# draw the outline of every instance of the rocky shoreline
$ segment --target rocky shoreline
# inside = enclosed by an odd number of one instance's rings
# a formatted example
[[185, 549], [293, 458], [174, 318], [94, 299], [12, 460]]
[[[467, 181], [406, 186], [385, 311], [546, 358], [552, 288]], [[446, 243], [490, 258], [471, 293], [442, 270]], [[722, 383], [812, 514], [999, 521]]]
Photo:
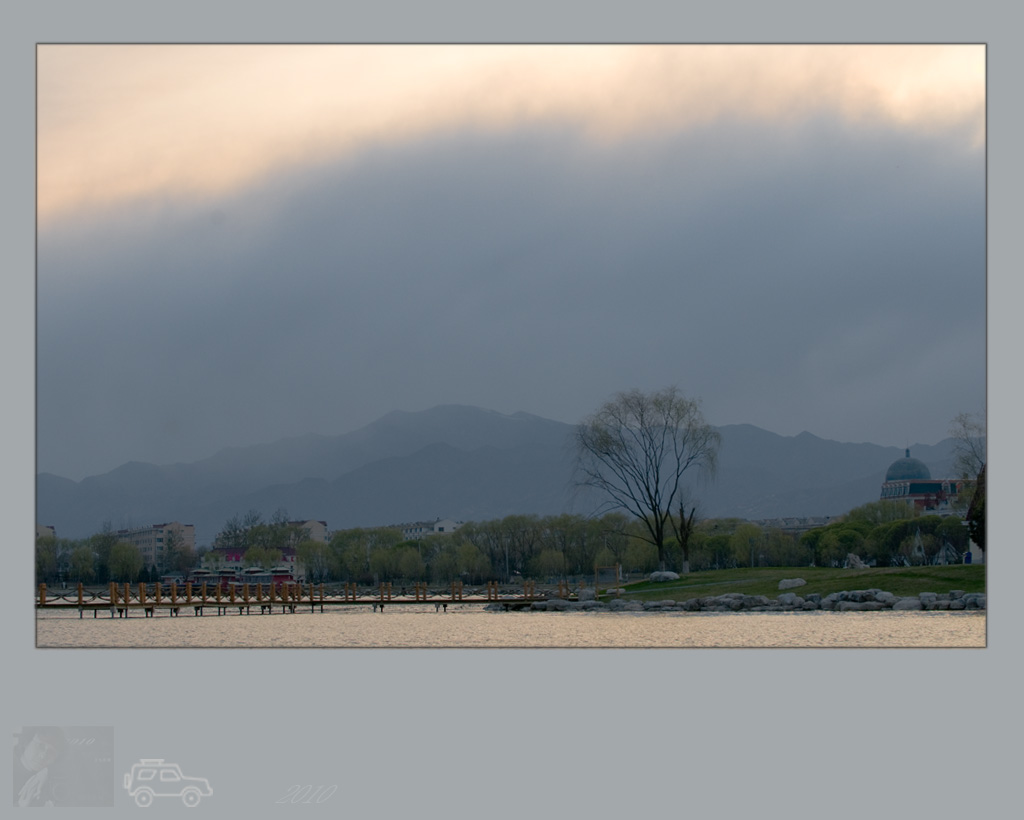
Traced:
[[[986, 594], [953, 590], [947, 593], [922, 592], [918, 595], [901, 597], [879, 589], [865, 589], [831, 593], [825, 596], [812, 593], [802, 596], [792, 592], [785, 592], [773, 599], [767, 596], [736, 593], [698, 597], [685, 600], [638, 601], [619, 598], [601, 602], [593, 598], [578, 600], [558, 599], [536, 602], [521, 608], [528, 611], [689, 612], [742, 612], [859, 611], [953, 611], [986, 609]], [[507, 604], [495, 603], [486, 608], [497, 611], [508, 609]]]

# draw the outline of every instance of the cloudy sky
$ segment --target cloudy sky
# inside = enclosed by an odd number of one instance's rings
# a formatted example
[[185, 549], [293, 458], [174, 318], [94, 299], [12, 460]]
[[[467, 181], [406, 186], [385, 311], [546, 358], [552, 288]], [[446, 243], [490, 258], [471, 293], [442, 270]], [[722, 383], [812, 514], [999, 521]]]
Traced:
[[220, 449], [306, 433], [346, 433], [390, 411], [458, 403], [576, 422], [618, 390], [676, 385], [701, 401], [711, 424], [750, 423], [775, 432], [902, 446], [944, 439], [954, 414], [982, 410], [985, 394], [985, 54], [983, 46], [40, 46], [38, 51], [37, 469], [77, 479], [135, 460], [166, 463], [199, 459]]

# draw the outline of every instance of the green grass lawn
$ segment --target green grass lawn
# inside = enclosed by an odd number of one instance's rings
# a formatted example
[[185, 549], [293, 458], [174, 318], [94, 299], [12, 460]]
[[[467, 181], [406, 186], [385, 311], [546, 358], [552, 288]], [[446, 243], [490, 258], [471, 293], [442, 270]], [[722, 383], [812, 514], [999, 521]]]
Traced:
[[[625, 585], [622, 595], [634, 600], [683, 600], [732, 592], [775, 597], [783, 592], [790, 591], [802, 596], [811, 593], [818, 593], [824, 596], [834, 592], [874, 588], [890, 592], [898, 596], [910, 596], [925, 592], [945, 593], [955, 589], [970, 592], [985, 592], [985, 565], [955, 565], [896, 568], [871, 568], [863, 570], [807, 567], [737, 569], [696, 572], [680, 576], [679, 580], [655, 583], [646, 581]], [[781, 579], [803, 578], [807, 583], [803, 586], [780, 592], [778, 585]]]

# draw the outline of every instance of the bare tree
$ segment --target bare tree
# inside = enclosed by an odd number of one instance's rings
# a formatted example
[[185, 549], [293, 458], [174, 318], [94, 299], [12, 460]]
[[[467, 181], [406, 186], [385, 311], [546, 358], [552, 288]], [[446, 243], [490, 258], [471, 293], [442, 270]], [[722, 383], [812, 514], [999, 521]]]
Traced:
[[965, 521], [972, 541], [984, 552], [986, 548], [985, 526], [986, 490], [985, 472], [987, 452], [986, 445], [986, 431], [984, 415], [961, 413], [954, 418], [949, 433], [955, 441], [955, 469], [961, 478], [972, 480], [973, 484], [965, 495], [968, 505]]
[[720, 435], [704, 420], [698, 401], [683, 397], [675, 386], [663, 390], [647, 394], [636, 389], [618, 394], [578, 427], [576, 437], [576, 484], [601, 491], [608, 500], [602, 509], [621, 509], [635, 516], [643, 525], [643, 539], [657, 547], [659, 566], [666, 565], [666, 537], [675, 506], [682, 498], [684, 476], [690, 471], [703, 475], [712, 475], [716, 467]]
[[960, 413], [954, 418], [949, 431], [950, 435], [955, 440], [954, 451], [955, 457], [954, 468], [961, 478], [976, 480], [986, 463], [986, 430], [983, 416], [966, 413]]

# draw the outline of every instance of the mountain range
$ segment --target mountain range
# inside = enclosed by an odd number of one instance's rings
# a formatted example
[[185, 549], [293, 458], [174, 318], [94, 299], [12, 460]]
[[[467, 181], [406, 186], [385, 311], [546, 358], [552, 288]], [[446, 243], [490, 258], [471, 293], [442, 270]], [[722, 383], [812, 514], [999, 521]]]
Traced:
[[[271, 443], [225, 449], [201, 461], [164, 465], [130, 461], [107, 473], [75, 481], [47, 473], [37, 474], [36, 522], [54, 526], [59, 537], [80, 538], [99, 531], [107, 521], [116, 529], [173, 521], [195, 524], [197, 544], [209, 544], [230, 517], [255, 509], [267, 518], [280, 508], [293, 520], [324, 519], [331, 530], [446, 518], [483, 521], [515, 514], [593, 513], [602, 499], [573, 489], [573, 426], [525, 413], [504, 414], [474, 407], [446, 405], [419, 412], [395, 411], [354, 432], [337, 436], [305, 435]], [[717, 475], [711, 482], [694, 486], [702, 516], [752, 519], [836, 515], [877, 498], [888, 465], [904, 455], [900, 448], [825, 440], [805, 432], [793, 437], [781, 436], [750, 425], [728, 425], [717, 428], [722, 437]], [[935, 478], [952, 474], [953, 441], [949, 438], [935, 445], [913, 445], [912, 455], [927, 464]]]

